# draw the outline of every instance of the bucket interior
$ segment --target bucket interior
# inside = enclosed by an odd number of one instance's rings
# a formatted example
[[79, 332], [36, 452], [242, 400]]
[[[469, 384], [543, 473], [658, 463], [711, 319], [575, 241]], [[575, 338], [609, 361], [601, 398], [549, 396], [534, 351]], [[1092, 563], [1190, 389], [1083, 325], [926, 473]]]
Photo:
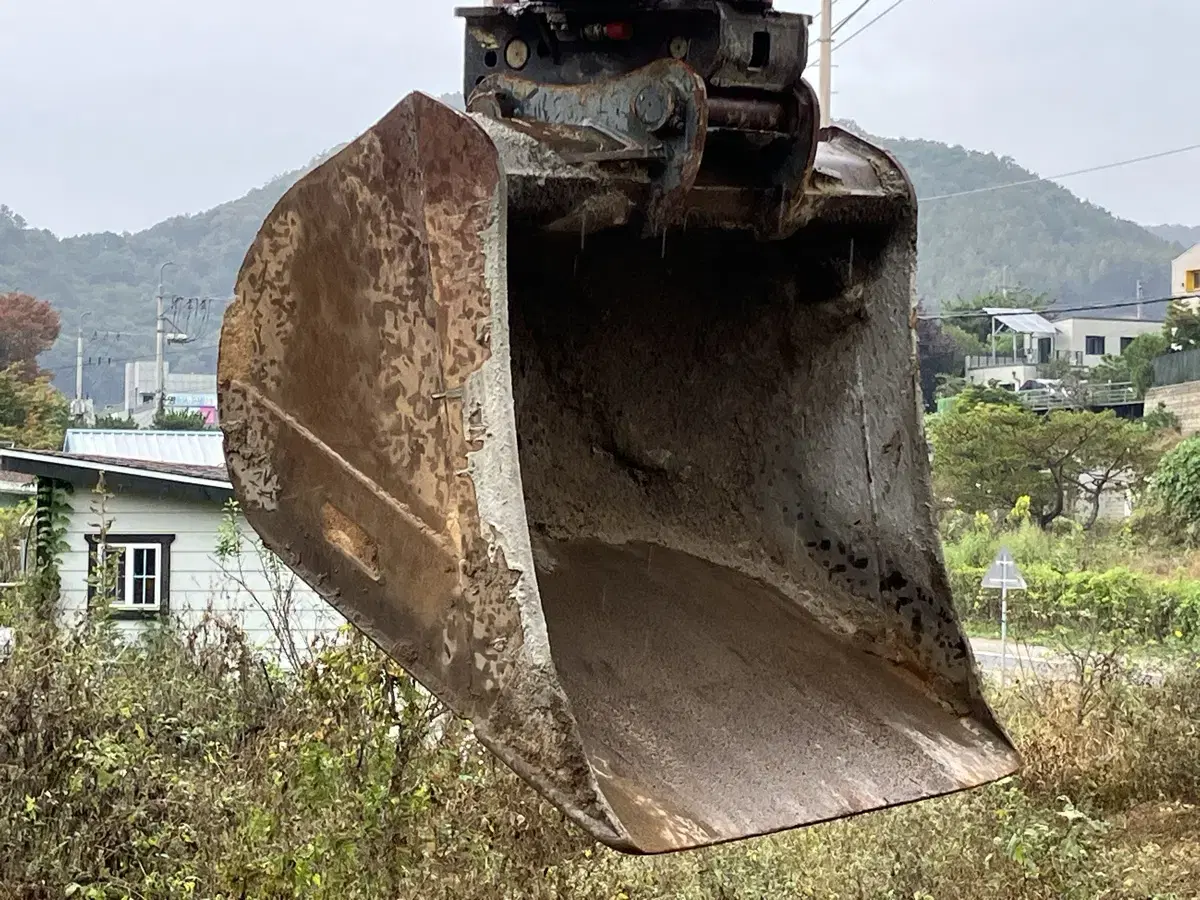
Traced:
[[761, 242], [737, 232], [691, 231], [645, 241], [626, 229], [583, 235], [546, 234], [510, 220], [508, 239], [509, 326], [521, 471], [541, 598], [554, 661], [605, 796], [639, 847], [655, 852], [772, 831], [953, 791], [1004, 775], [1012, 757], [979, 699], [964, 640], [950, 607], [926, 493], [927, 461], [918, 419], [910, 324], [912, 242], [895, 222], [811, 228], [787, 242]]

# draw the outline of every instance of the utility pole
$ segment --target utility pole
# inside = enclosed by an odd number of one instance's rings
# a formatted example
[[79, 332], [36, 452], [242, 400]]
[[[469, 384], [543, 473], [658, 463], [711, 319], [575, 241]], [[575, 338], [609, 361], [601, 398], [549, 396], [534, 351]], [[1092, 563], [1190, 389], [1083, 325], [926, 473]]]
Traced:
[[88, 411], [85, 404], [83, 386], [83, 329], [84, 321], [90, 314], [90, 310], [83, 310], [80, 314], [77, 332], [75, 384], [75, 401], [71, 405], [71, 413], [73, 417], [87, 419]]
[[832, 11], [833, 0], [822, 0], [821, 21], [821, 36], [819, 40], [821, 48], [820, 73], [820, 100], [821, 128], [828, 128], [831, 123], [831, 91]]
[[1143, 317], [1143, 308], [1142, 304], [1143, 296], [1143, 284], [1141, 280], [1138, 280], [1136, 286], [1136, 295], [1138, 304], [1136, 308], [1136, 318], [1140, 321]]
[[76, 362], [75, 395], [76, 401], [83, 401], [83, 340], [82, 317], [80, 323], [77, 334]]
[[165, 329], [164, 290], [163, 283], [165, 267], [176, 265], [169, 261], [161, 265], [156, 302], [156, 412], [160, 414], [165, 410], [165, 383], [164, 360]]

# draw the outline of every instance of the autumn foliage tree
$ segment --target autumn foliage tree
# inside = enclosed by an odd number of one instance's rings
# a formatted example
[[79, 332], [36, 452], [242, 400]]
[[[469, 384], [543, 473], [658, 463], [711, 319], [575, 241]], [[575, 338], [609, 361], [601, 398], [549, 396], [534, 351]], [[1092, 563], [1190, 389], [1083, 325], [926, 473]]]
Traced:
[[39, 371], [36, 360], [39, 354], [50, 349], [59, 336], [61, 325], [60, 318], [48, 302], [20, 292], [0, 293], [0, 369], [5, 370], [17, 365], [24, 380], [32, 381], [38, 377]]

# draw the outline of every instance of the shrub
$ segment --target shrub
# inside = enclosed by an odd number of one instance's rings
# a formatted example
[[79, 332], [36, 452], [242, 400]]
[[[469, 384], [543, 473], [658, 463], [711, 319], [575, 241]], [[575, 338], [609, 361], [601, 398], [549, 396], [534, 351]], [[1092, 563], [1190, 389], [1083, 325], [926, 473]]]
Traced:
[[[1082, 622], [1106, 631], [1125, 631], [1145, 641], [1161, 642], [1180, 641], [1191, 644], [1200, 638], [1200, 583], [1190, 579], [1162, 579], [1118, 566], [1104, 571], [1063, 571], [1044, 562], [1020, 565], [1029, 588], [1009, 598], [1010, 624], [1031, 633], [1079, 626]], [[951, 569], [951, 582], [957, 608], [966, 620], [999, 622], [1000, 592], [980, 587], [987, 566], [966, 566]]]
[[118, 654], [110, 623], [91, 619], [80, 633], [64, 633], [19, 614], [17, 651], [0, 673], [0, 896], [30, 898], [389, 898], [453, 900], [769, 900], [988, 896], [997, 900], [1183, 895], [1200, 881], [1200, 827], [1158, 840], [1154, 854], [1121, 823], [1125, 813], [1156, 822], [1160, 804], [1178, 804], [1197, 795], [1200, 761], [1191, 745], [1197, 728], [1198, 678], [1154, 688], [1114, 687], [1088, 721], [1075, 721], [1070, 687], [1046, 688], [1034, 698], [1007, 692], [997, 705], [1028, 761], [1028, 775], [979, 790], [780, 836], [652, 860], [622, 856], [595, 845], [493, 758], [402, 671], [361, 638], [349, 634], [323, 647], [315, 660], [287, 677], [251, 654], [240, 632], [211, 620], [186, 635], [163, 628]]
[[1173, 521], [1182, 536], [1194, 542], [1198, 535], [1197, 530], [1200, 526], [1200, 438], [1191, 438], [1181, 442], [1163, 457], [1152, 478], [1152, 489], [1154, 498]]

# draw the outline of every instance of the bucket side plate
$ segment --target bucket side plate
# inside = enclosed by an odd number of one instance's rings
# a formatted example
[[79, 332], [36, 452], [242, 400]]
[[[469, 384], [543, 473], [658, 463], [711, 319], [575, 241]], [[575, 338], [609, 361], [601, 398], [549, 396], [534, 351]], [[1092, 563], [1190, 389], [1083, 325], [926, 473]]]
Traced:
[[557, 682], [536, 589], [517, 458], [508, 352], [504, 268], [505, 186], [495, 146], [475, 121], [422, 94], [410, 95], [357, 140], [296, 184], [272, 211], [246, 257], [223, 329], [219, 366], [220, 409], [231, 479], [246, 516], [265, 543], [355, 625], [459, 714], [469, 718], [490, 748], [602, 841], [622, 843], [584, 755], [569, 704]]

